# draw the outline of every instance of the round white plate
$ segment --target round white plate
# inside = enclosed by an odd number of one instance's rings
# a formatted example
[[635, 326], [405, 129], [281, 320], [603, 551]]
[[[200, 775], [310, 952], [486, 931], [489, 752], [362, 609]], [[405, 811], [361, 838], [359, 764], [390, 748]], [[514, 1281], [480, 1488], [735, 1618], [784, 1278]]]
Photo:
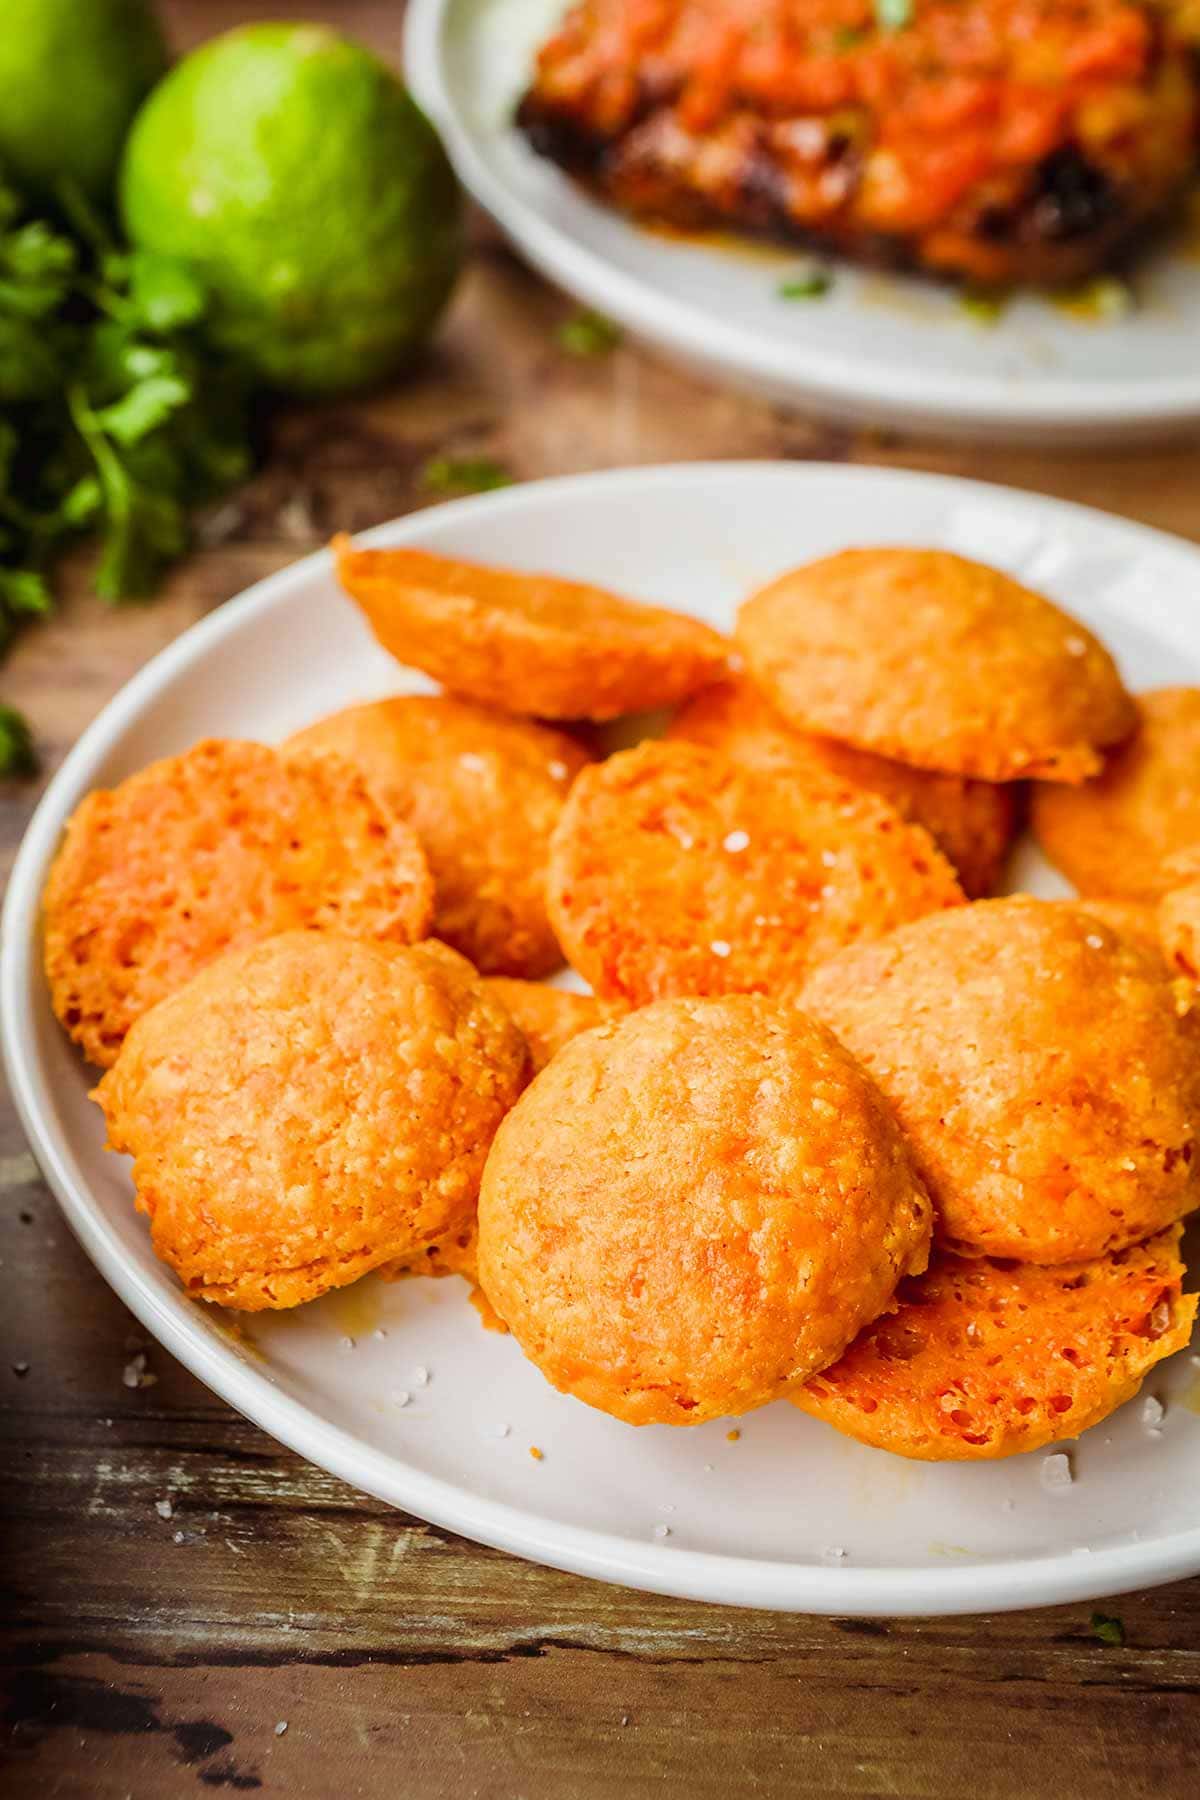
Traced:
[[[207, 1384], [289, 1446], [363, 1489], [465, 1535], [565, 1568], [658, 1591], [724, 1602], [852, 1614], [928, 1614], [1044, 1604], [1092, 1596], [1200, 1571], [1200, 1371], [1185, 1354], [1155, 1371], [1148, 1389], [1167, 1406], [1160, 1434], [1147, 1433], [1136, 1401], [1073, 1449], [1074, 1483], [1063, 1493], [1042, 1487], [1040, 1453], [989, 1466], [917, 1465], [856, 1444], [782, 1403], [742, 1419], [740, 1439], [727, 1441], [727, 1424], [634, 1430], [553, 1392], [510, 1339], [483, 1331], [461, 1280], [365, 1283], [290, 1314], [248, 1317], [238, 1338], [227, 1317], [187, 1300], [151, 1251], [144, 1219], [134, 1213], [126, 1162], [103, 1152], [101, 1115], [86, 1097], [92, 1078], [52, 1019], [37, 954], [39, 894], [65, 819], [86, 792], [211, 733], [275, 739], [340, 705], [421, 684], [378, 649], [320, 553], [265, 581], [188, 632], [139, 674], [86, 732], [52, 783], [31, 825], [12, 876], [0, 941], [0, 1027], [12, 1089], [34, 1152], [87, 1252], [144, 1325]], [[1088, 510], [966, 481], [876, 470], [770, 464], [716, 464], [624, 471], [537, 483], [427, 511], [368, 534], [368, 544], [407, 544], [597, 581], [728, 626], [740, 596], [791, 564], [854, 542], [935, 543], [996, 561], [1067, 603], [1112, 643], [1133, 686], [1200, 679], [1200, 550]], [[1048, 882], [1027, 851], [1023, 880]]]
[[697, 372], [855, 422], [1052, 444], [1159, 436], [1200, 422], [1200, 259], [1178, 244], [1155, 253], [1137, 274], [1138, 310], [1126, 318], [1103, 322], [1071, 318], [1037, 295], [1018, 300], [991, 326], [968, 317], [952, 290], [916, 278], [837, 267], [833, 289], [822, 300], [789, 302], [777, 297], [778, 284], [804, 258], [751, 249], [738, 253], [647, 232], [590, 197], [549, 162], [535, 155], [511, 124], [514, 105], [527, 84], [535, 50], [564, 10], [564, 0], [409, 0], [404, 63], [413, 91], [439, 128], [462, 181], [541, 273]]

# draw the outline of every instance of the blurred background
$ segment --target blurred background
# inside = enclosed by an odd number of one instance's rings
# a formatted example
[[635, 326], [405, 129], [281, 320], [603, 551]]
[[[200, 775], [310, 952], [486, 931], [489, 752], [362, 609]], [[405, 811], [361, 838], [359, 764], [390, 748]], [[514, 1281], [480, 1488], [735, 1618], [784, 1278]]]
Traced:
[[[887, 429], [833, 424], [804, 409], [760, 400], [716, 382], [698, 381], [583, 314], [579, 304], [532, 273], [485, 218], [468, 210], [466, 263], [428, 343], [406, 372], [329, 400], [254, 397], [251, 472], [194, 512], [187, 557], [166, 557], [150, 582], [156, 604], [114, 607], [91, 590], [97, 551], [89, 538], [53, 563], [54, 614], [16, 635], [0, 671], [0, 699], [29, 718], [37, 764], [47, 773], [120, 680], [207, 609], [345, 528], [351, 532], [479, 486], [615, 465], [717, 457], [858, 460], [971, 475], [1088, 502], [1188, 535], [1200, 530], [1194, 503], [1200, 457], [1188, 446], [1055, 450], [1004, 446], [980, 436], [953, 442]], [[251, 0], [162, 0], [159, 9], [173, 52], [187, 51], [240, 24], [272, 18], [332, 23], [399, 67], [405, 8], [396, 0], [274, 6]], [[4, 811], [2, 852], [9, 857], [24, 821], [28, 787]]]

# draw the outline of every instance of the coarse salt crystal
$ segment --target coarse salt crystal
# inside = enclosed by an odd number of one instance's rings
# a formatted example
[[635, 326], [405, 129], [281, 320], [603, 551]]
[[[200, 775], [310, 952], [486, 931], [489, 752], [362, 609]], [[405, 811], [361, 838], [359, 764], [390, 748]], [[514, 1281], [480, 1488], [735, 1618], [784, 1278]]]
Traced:
[[720, 958], [726, 958], [730, 956], [731, 952], [731, 947], [730, 943], [724, 940], [713, 940], [710, 944], [710, 950], [716, 956]]
[[182, 1544], [186, 1541], [185, 1534], [182, 1530], [176, 1530], [173, 1536], [173, 1542], [177, 1544]]
[[653, 1534], [656, 1538], [664, 1539], [671, 1535], [670, 1527], [663, 1523], [654, 1525]]
[[827, 849], [821, 852], [820, 860], [825, 867], [831, 868], [836, 866], [838, 859], [837, 854], [831, 850]]
[[660, 1503], [659, 1510], [664, 1513], [673, 1513], [675, 1510], [675, 1505], [672, 1503]]
[[377, 1327], [372, 1334], [376, 1340], [384, 1340], [387, 1336], [387, 1332], [385, 1328], [381, 1327]]
[[554, 780], [562, 780], [566, 778], [569, 772], [567, 764], [557, 759], [551, 761], [548, 765], [548, 772]]
[[156, 1384], [158, 1378], [146, 1368], [146, 1356], [144, 1352], [139, 1352], [125, 1366], [122, 1373], [122, 1384], [131, 1389], [147, 1388]]
[[349, 1352], [354, 1350], [356, 1346], [356, 1341], [352, 1336], [344, 1335], [339, 1339], [339, 1349], [344, 1353]]
[[1087, 653], [1087, 641], [1081, 637], [1073, 635], [1067, 638], [1064, 646], [1068, 654], [1074, 657], [1081, 657]]
[[1141, 1412], [1141, 1421], [1144, 1428], [1152, 1434], [1156, 1434], [1160, 1431], [1164, 1415], [1164, 1408], [1161, 1402], [1154, 1395], [1148, 1395], [1143, 1400]]
[[409, 1404], [411, 1397], [408, 1391], [404, 1390], [394, 1390], [391, 1395], [391, 1399], [394, 1404], [399, 1407], [403, 1407]]
[[158, 1499], [155, 1503], [155, 1510], [159, 1517], [165, 1520], [170, 1519], [173, 1515], [173, 1506], [170, 1497]]
[[845, 1559], [847, 1555], [846, 1549], [840, 1546], [829, 1546], [823, 1552], [823, 1556], [826, 1560], [833, 1561], [840, 1561]]
[[288, 1720], [279, 1720], [274, 1727], [274, 1735], [279, 1737], [285, 1734], [288, 1729]]
[[732, 853], [737, 853], [745, 850], [750, 842], [749, 834], [743, 830], [739, 829], [729, 832], [723, 841], [723, 846], [726, 851]]
[[1086, 944], [1093, 949], [1102, 949], [1104, 946], [1104, 940], [1100, 935], [1092, 933], [1088, 933], [1085, 939]]
[[1064, 1453], [1055, 1453], [1045, 1457], [1041, 1463], [1040, 1476], [1042, 1486], [1049, 1491], [1061, 1491], [1072, 1485], [1073, 1474], [1069, 1457]]
[[429, 1369], [423, 1365], [418, 1365], [413, 1371], [412, 1378], [416, 1386], [424, 1386], [428, 1384], [430, 1377]]
[[499, 1423], [492, 1428], [492, 1435], [499, 1439], [507, 1438], [510, 1434], [511, 1430], [511, 1426], [507, 1423]]

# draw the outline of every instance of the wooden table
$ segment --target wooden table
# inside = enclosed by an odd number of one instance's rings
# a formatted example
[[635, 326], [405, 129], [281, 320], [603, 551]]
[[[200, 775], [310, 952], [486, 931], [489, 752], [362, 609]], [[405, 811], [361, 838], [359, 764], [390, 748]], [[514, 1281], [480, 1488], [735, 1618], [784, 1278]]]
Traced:
[[[1124, 1649], [1097, 1641], [1087, 1605], [1018, 1615], [902, 1624], [742, 1613], [643, 1596], [529, 1566], [393, 1512], [277, 1448], [147, 1341], [74, 1244], [32, 1162], [5, 1096], [0, 1098], [0, 1257], [5, 1299], [0, 1371], [6, 1702], [0, 1793], [148, 1800], [212, 1788], [331, 1800], [336, 1796], [584, 1800], [594, 1796], [900, 1796], [960, 1800], [1183, 1800], [1200, 1792], [1200, 1581], [1111, 1602], [1126, 1625]], [[294, 413], [279, 425], [269, 466], [214, 519], [208, 538], [154, 605], [109, 612], [86, 593], [86, 561], [71, 570], [57, 618], [24, 638], [0, 673], [0, 691], [32, 714], [49, 771], [121, 682], [195, 618], [343, 527], [353, 530], [426, 504], [416, 476], [431, 455], [495, 457], [521, 478], [618, 464], [716, 456], [856, 460], [963, 473], [1085, 500], [1200, 540], [1200, 450], [1062, 457], [870, 437], [696, 384], [630, 347], [594, 364], [565, 356], [553, 333], [570, 308], [481, 227], [471, 267], [437, 346], [415, 380], [366, 402]], [[177, 0], [167, 9], [181, 44], [255, 13], [332, 15], [394, 55], [399, 10], [387, 0], [274, 8], [225, 0]], [[37, 793], [21, 786], [0, 800], [0, 867], [6, 872]], [[141, 1349], [153, 1384], [129, 1389], [122, 1372]]]

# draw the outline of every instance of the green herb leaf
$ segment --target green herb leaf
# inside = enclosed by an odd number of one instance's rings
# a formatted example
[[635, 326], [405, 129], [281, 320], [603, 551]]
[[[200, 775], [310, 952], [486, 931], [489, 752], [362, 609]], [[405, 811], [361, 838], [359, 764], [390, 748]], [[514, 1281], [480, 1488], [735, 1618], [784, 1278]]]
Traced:
[[79, 528], [91, 523], [96, 517], [103, 505], [103, 494], [100, 483], [94, 475], [84, 475], [64, 495], [59, 508], [61, 518], [68, 527]]
[[622, 342], [623, 332], [621, 327], [600, 313], [592, 311], [580, 311], [558, 327], [557, 340], [561, 348], [572, 355], [585, 358], [601, 357], [609, 354]]
[[1109, 321], [1126, 317], [1136, 310], [1136, 296], [1127, 282], [1112, 276], [1099, 276], [1070, 289], [1057, 291], [1052, 297], [1055, 305], [1069, 315], [1083, 319]]
[[778, 297], [785, 300], [806, 300], [824, 297], [834, 285], [832, 273], [816, 264], [779, 283], [777, 290]]
[[60, 306], [69, 290], [77, 261], [74, 246], [43, 222], [34, 221], [19, 228], [0, 241], [0, 305], [5, 311], [29, 318], [43, 318]]
[[1002, 316], [1008, 303], [1008, 296], [1004, 291], [975, 288], [965, 288], [958, 297], [958, 307], [978, 324], [987, 325], [995, 324]]
[[39, 768], [39, 762], [28, 723], [20, 713], [6, 705], [0, 703], [0, 779], [27, 779], [37, 775]]
[[499, 463], [486, 457], [462, 458], [437, 457], [430, 459], [424, 466], [419, 476], [420, 485], [427, 491], [444, 494], [480, 493], [501, 488], [511, 484], [514, 477]]
[[196, 323], [206, 311], [207, 297], [203, 286], [187, 265], [173, 258], [152, 252], [136, 251], [129, 260], [129, 285], [132, 304], [147, 328], [156, 333], [171, 332]]
[[886, 32], [898, 32], [912, 23], [914, 0], [874, 0], [875, 18], [880, 29]]
[[1122, 1646], [1125, 1642], [1125, 1631], [1123, 1623], [1119, 1617], [1093, 1611], [1090, 1622], [1093, 1635], [1104, 1644], [1114, 1646]]
[[82, 390], [76, 386], [68, 396], [73, 420], [93, 457], [106, 515], [106, 525], [101, 557], [95, 576], [96, 591], [104, 598], [115, 601], [143, 597], [153, 592], [165, 565], [181, 554], [188, 542], [185, 511], [168, 486], [137, 479], [132, 467], [123, 459]]
[[42, 615], [51, 611], [52, 601], [49, 589], [41, 573], [33, 569], [16, 569], [0, 566], [0, 602], [13, 612], [34, 615]]
[[119, 400], [93, 414], [97, 427], [123, 445], [132, 445], [163, 424], [179, 408], [191, 399], [191, 391], [188, 385], [175, 376], [151, 375], [132, 387]]
[[863, 41], [867, 34], [864, 28], [846, 25], [835, 28], [833, 35], [833, 44], [836, 49], [843, 50], [851, 48]]

